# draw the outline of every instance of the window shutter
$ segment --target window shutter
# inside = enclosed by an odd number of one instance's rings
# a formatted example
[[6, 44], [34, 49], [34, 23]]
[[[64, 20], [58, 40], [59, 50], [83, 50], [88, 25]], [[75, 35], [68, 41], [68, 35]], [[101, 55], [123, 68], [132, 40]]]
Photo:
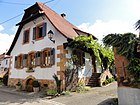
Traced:
[[28, 54], [24, 54], [23, 57], [23, 67], [27, 67], [28, 63], [27, 64], [28, 60]]
[[41, 64], [41, 52], [38, 52], [38, 66], [42, 65]]
[[52, 48], [51, 50], [50, 63], [52, 65], [56, 64], [55, 63], [55, 48]]
[[41, 62], [40, 64], [41, 60], [40, 57], [41, 59], [41, 52], [37, 51], [39, 52], [36, 52], [35, 57], [35, 66], [40, 66]]
[[33, 40], [37, 39], [36, 38], [36, 27], [34, 27], [33, 30]]
[[40, 65], [43, 66], [43, 65], [44, 61], [43, 63], [44, 59], [44, 57], [43, 50], [40, 54]]
[[23, 68], [23, 55], [19, 56], [21, 57], [20, 68]]
[[46, 31], [47, 33], [46, 29], [47, 31], [47, 23], [44, 23], [43, 26], [43, 37], [47, 36], [46, 35]]
[[18, 57], [16, 56], [15, 55], [15, 60], [14, 67], [17, 68], [18, 64], [17, 59], [18, 61]]

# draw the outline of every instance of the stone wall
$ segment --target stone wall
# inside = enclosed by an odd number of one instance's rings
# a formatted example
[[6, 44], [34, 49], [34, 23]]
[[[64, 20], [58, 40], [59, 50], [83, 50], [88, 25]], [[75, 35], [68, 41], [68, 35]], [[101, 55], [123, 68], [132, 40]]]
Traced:
[[65, 87], [65, 75], [64, 74], [66, 67], [65, 65], [68, 60], [66, 57], [66, 54], [68, 54], [68, 50], [64, 49], [64, 46], [63, 45], [59, 45], [58, 47], [57, 45], [57, 50], [61, 51], [59, 52], [61, 53], [57, 54], [57, 58], [60, 58], [60, 62], [57, 62], [57, 66], [61, 68], [59, 69], [61, 70], [57, 71], [57, 75], [59, 75], [61, 80], [62, 80], [62, 89], [66, 88]]
[[[18, 79], [12, 78], [11, 77], [8, 81], [8, 86], [13, 87], [15, 87], [18, 82], [19, 82], [19, 80], [22, 85], [22, 90], [26, 90], [26, 85], [28, 84], [26, 84], [28, 79], [33, 79], [34, 80], [36, 79], [32, 76], [27, 77], [26, 79], [22, 79], [16, 78]], [[48, 87], [51, 88], [55, 88], [55, 82], [52, 80], [48, 80], [38, 79], [39, 83], [40, 83], [41, 87], [44, 87], [44, 84], [48, 84]]]

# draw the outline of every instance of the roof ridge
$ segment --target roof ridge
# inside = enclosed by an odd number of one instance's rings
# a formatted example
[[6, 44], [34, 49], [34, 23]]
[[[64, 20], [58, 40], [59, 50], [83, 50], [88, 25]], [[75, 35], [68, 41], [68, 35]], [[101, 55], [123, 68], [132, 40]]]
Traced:
[[49, 20], [55, 27], [59, 31], [65, 36], [69, 38], [73, 38], [77, 36], [78, 35], [75, 31], [74, 28], [77, 29], [78, 29], [78, 28], [65, 19], [60, 15], [50, 8], [44, 4], [40, 2], [37, 2], [37, 3], [40, 8], [40, 9], [44, 11], [46, 16]]

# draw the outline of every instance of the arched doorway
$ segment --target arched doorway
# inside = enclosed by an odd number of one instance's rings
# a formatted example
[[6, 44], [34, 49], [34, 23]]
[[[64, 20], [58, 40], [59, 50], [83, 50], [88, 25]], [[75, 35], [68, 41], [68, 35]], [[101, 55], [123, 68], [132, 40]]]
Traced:
[[34, 79], [30, 78], [26, 81], [26, 91], [31, 92], [33, 92], [33, 85], [32, 87], [33, 80]]

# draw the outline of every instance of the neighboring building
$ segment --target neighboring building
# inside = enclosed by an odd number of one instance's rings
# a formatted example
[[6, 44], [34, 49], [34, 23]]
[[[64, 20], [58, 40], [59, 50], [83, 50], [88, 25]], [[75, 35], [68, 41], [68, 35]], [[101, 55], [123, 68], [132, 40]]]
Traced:
[[[51, 89], [54, 85], [54, 80], [52, 76], [55, 74], [57, 74], [63, 82], [63, 84], [65, 83], [63, 71], [65, 70], [66, 66], [65, 66], [67, 61], [71, 56], [71, 49], [69, 48], [65, 48], [65, 43], [67, 43], [69, 39], [73, 39], [75, 37], [79, 35], [89, 35], [89, 33], [84, 32], [80, 30], [75, 26], [70, 23], [64, 18], [64, 14], [59, 15], [48, 7], [42, 3], [37, 2], [37, 3], [30, 7], [25, 10], [25, 13], [20, 23], [18, 23], [19, 27], [16, 34], [12, 44], [7, 54], [12, 56], [11, 57], [11, 66], [9, 74], [9, 78], [8, 85], [11, 86], [15, 86], [15, 85], [18, 81], [22, 81], [23, 89], [25, 89], [31, 84], [34, 79], [38, 79], [41, 84], [47, 84]], [[88, 59], [93, 59], [89, 54], [82, 51], [78, 52], [79, 57], [85, 56], [83, 57], [87, 59], [81, 59], [80, 63], [85, 63], [85, 65], [82, 70], [79, 71], [79, 78], [86, 77], [90, 77], [94, 71], [93, 67], [94, 68], [95, 60], [92, 61]], [[92, 38], [96, 39], [94, 36]]]
[[8, 72], [10, 65], [10, 56], [3, 54], [1, 54], [0, 57], [0, 78], [3, 78], [4, 77], [7, 72], [8, 74]]

